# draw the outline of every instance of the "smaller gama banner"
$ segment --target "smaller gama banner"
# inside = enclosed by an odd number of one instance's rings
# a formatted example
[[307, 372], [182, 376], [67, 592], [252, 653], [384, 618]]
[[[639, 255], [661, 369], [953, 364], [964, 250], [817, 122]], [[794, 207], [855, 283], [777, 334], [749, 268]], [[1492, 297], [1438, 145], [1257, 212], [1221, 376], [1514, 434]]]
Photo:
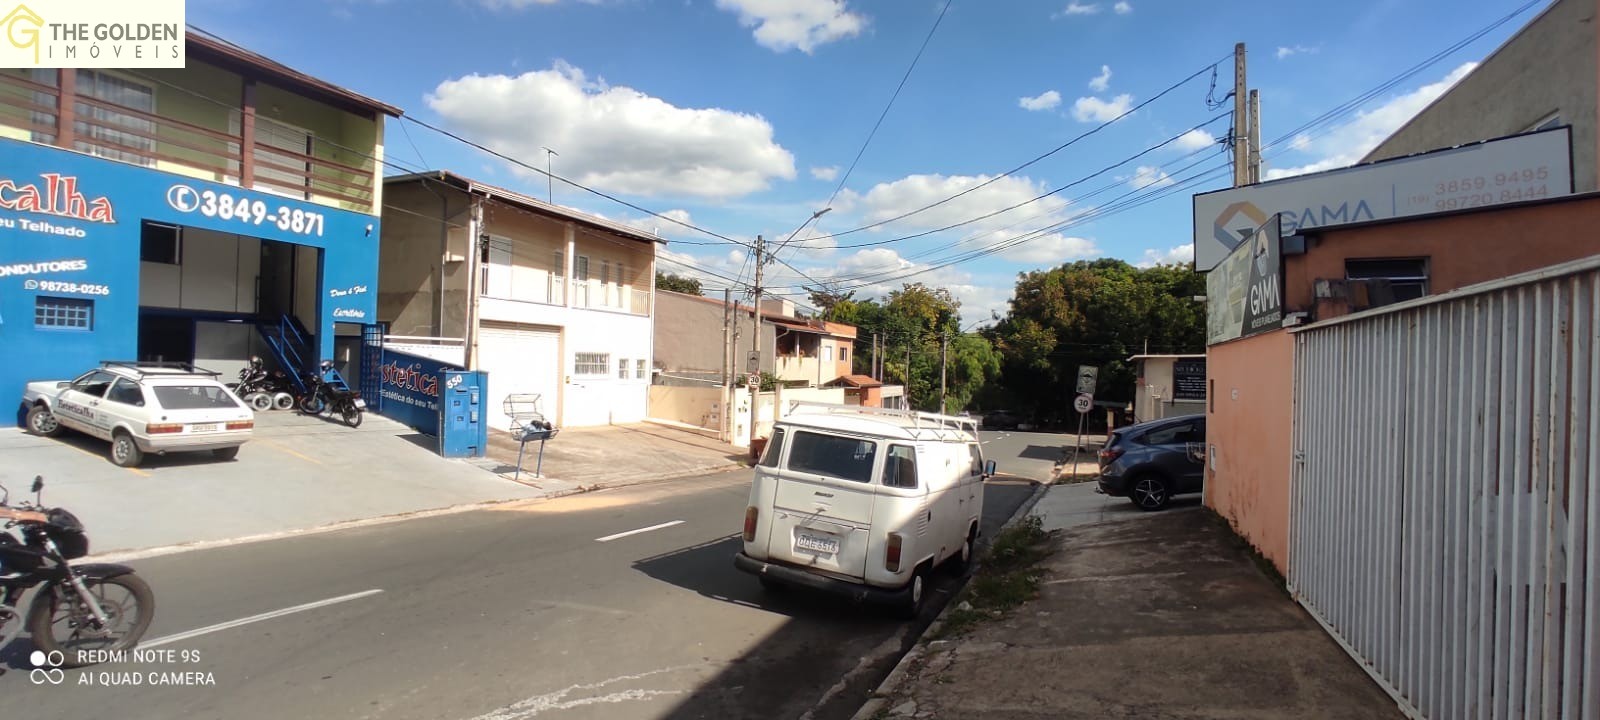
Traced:
[[1284, 288], [1282, 278], [1281, 227], [1279, 215], [1273, 215], [1242, 242], [1214, 269], [1207, 276], [1207, 345], [1215, 344], [1280, 328], [1283, 320]]

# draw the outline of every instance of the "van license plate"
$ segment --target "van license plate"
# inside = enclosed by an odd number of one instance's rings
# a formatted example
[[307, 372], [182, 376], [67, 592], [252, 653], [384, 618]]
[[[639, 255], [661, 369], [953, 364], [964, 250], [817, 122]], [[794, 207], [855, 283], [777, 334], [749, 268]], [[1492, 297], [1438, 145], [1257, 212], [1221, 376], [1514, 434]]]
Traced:
[[215, 432], [220, 429], [220, 424], [216, 423], [208, 423], [204, 424], [194, 424], [190, 426], [190, 431], [193, 433], [200, 433]]
[[839, 547], [839, 541], [834, 538], [811, 535], [799, 532], [796, 539], [796, 545], [798, 549], [831, 554], [837, 554]]

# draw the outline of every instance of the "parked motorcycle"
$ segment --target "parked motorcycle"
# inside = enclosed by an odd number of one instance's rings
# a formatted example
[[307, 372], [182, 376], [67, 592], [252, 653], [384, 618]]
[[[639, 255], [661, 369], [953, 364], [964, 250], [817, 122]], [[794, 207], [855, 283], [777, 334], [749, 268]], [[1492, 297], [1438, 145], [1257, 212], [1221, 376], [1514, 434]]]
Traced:
[[248, 365], [239, 371], [239, 381], [228, 385], [255, 411], [265, 411], [270, 409], [287, 410], [295, 406], [295, 396], [289, 392], [287, 377], [281, 370], [270, 373], [266, 370], [260, 357], [251, 357]]
[[[43, 478], [36, 477], [32, 485], [35, 501], [8, 505], [9, 491], [0, 484], [0, 508], [41, 513], [47, 520], [8, 520], [0, 533], [0, 647], [5, 647], [25, 626], [20, 600], [29, 589], [39, 586], [27, 610], [25, 625], [33, 641], [52, 666], [69, 668], [94, 663], [99, 652], [128, 650], [136, 645], [150, 625], [155, 607], [152, 589], [127, 566], [102, 563], [72, 565], [70, 561], [88, 555], [88, 540], [81, 522], [65, 509], [42, 506]], [[21, 541], [10, 531], [15, 526]]]
[[325, 360], [320, 364], [320, 372], [307, 374], [308, 393], [299, 399], [299, 408], [302, 413], [316, 415], [330, 412], [339, 414], [344, 422], [352, 428], [359, 427], [363, 418], [363, 412], [366, 406], [358, 391], [351, 388], [334, 369], [332, 361]]

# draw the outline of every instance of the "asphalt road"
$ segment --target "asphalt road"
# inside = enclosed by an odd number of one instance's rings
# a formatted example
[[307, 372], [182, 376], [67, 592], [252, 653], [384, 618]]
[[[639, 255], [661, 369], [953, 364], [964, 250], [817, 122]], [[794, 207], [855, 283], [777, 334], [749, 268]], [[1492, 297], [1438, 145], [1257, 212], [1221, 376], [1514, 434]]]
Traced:
[[[25, 639], [0, 652], [0, 697], [31, 718], [423, 718], [517, 720], [529, 718], [849, 718], [933, 615], [909, 625], [877, 611], [800, 592], [771, 596], [731, 565], [747, 491], [747, 476], [736, 472], [445, 516], [156, 557], [130, 563], [155, 589], [159, 609], [145, 646], [170, 653], [66, 671], [60, 685], [34, 683]], [[1033, 491], [1030, 481], [1000, 477], [986, 488], [984, 529], [991, 535]], [[1008, 440], [985, 434], [1003, 471], [1023, 471]], [[960, 579], [942, 573], [937, 598], [947, 598]], [[255, 620], [188, 637], [180, 635], [242, 620]]]

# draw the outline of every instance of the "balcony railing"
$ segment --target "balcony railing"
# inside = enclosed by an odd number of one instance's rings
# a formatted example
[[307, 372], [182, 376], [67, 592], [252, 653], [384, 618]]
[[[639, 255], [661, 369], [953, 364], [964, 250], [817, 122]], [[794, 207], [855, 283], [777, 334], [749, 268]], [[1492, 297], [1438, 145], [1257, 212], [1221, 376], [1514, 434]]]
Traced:
[[591, 279], [587, 281], [575, 280], [571, 283], [574, 290], [573, 307], [579, 308], [611, 310], [646, 316], [651, 314], [652, 297], [649, 290], [604, 283]]
[[34, 71], [32, 78], [0, 71], [0, 125], [23, 131], [28, 139], [124, 162], [171, 171], [312, 202], [369, 213], [373, 212], [374, 166], [371, 156], [351, 165], [328, 159], [329, 155], [363, 155], [322, 138], [261, 118], [247, 117], [241, 108], [225, 107], [226, 128], [204, 126], [75, 92], [73, 82], [64, 91], [53, 71]]

